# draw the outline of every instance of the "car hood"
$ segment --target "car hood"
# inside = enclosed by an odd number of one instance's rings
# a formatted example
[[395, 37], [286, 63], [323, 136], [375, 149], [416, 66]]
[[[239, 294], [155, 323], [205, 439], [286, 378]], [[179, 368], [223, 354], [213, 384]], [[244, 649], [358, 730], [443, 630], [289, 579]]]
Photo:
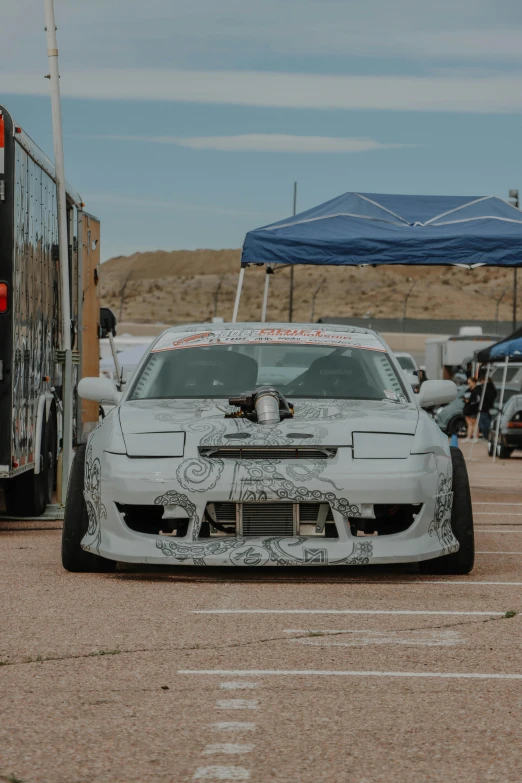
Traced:
[[352, 445], [354, 432], [397, 433], [415, 435], [419, 414], [419, 408], [412, 403], [398, 403], [386, 401], [312, 399], [296, 400], [294, 404], [294, 417], [283, 421], [276, 426], [260, 425], [243, 418], [226, 418], [226, 414], [236, 411], [225, 400], [142, 400], [125, 402], [118, 408], [124, 438], [128, 436], [180, 432], [186, 433], [186, 446], [194, 445], [207, 446], [233, 445], [243, 441], [245, 445], [338, 445]]

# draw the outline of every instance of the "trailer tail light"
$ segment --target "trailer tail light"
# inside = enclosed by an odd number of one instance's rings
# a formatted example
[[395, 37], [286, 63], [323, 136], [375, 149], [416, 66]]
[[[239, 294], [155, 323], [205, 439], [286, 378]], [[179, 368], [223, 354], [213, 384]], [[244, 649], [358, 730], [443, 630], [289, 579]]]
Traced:
[[8, 288], [6, 283], [0, 283], [0, 314], [7, 312], [8, 306]]

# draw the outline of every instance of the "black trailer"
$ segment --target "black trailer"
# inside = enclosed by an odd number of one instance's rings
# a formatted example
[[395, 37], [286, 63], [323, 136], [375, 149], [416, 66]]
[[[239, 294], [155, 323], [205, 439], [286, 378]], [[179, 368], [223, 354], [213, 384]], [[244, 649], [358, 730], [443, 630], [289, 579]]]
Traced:
[[[14, 120], [4, 107], [0, 106], [0, 485], [3, 489], [7, 514], [18, 516], [41, 515], [50, 501], [58, 478], [57, 469], [60, 449], [62, 365], [61, 344], [61, 294], [58, 234], [57, 195], [54, 165]], [[92, 313], [99, 312], [99, 292], [97, 268], [99, 264], [99, 222], [85, 212], [80, 196], [67, 186], [67, 211], [72, 341], [76, 380], [82, 375], [86, 360], [91, 374], [98, 361], [98, 323], [92, 323]], [[75, 405], [75, 440], [80, 443], [97, 419], [97, 411], [84, 411], [78, 398]], [[91, 314], [88, 323], [83, 318], [84, 311]]]

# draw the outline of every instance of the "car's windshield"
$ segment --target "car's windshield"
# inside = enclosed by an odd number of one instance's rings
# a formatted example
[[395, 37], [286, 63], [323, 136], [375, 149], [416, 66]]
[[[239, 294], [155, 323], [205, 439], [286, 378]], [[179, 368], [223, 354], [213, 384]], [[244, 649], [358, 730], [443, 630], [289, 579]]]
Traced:
[[254, 390], [261, 385], [271, 385], [290, 398], [330, 398], [378, 400], [387, 399], [399, 401], [408, 398], [385, 350], [338, 347], [327, 345], [265, 344], [239, 343], [232, 345], [218, 345], [152, 352], [136, 378], [128, 398], [132, 400], [154, 398], [226, 398]]

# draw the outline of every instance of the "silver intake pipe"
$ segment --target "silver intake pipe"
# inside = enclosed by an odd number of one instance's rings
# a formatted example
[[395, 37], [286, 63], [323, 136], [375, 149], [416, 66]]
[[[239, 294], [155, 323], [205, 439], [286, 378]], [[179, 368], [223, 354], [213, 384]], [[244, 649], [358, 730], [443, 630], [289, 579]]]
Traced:
[[278, 424], [281, 420], [279, 395], [275, 389], [268, 389], [260, 391], [256, 396], [255, 403], [255, 408], [257, 415], [258, 424], [269, 425]]

